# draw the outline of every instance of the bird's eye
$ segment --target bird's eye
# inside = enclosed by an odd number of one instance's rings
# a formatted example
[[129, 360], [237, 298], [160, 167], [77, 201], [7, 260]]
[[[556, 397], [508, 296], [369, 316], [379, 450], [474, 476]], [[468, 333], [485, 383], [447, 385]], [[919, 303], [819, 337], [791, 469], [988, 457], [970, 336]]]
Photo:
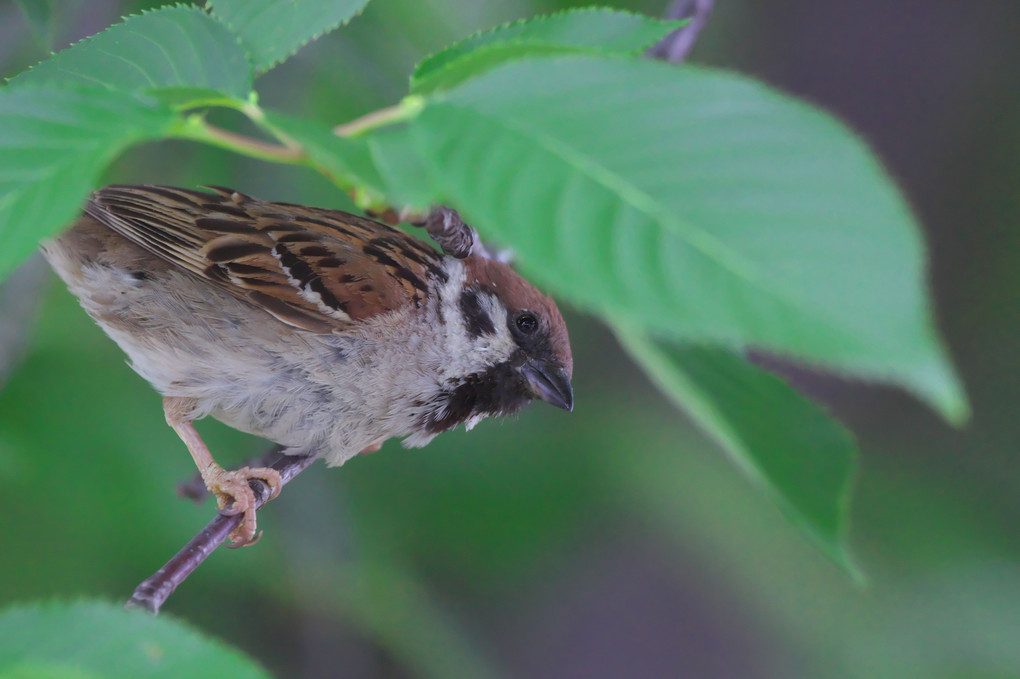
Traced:
[[536, 316], [530, 313], [525, 312], [518, 315], [515, 320], [515, 324], [518, 330], [523, 334], [530, 335], [538, 329], [539, 322]]

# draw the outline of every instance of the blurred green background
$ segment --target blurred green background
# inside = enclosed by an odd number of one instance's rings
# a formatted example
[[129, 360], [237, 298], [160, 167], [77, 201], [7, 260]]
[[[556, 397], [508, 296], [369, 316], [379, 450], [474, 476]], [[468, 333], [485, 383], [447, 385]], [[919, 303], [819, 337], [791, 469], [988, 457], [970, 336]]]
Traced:
[[[789, 369], [790, 378], [854, 430], [862, 449], [851, 542], [872, 583], [860, 591], [818, 552], [700, 435], [654, 391], [595, 320], [567, 311], [575, 352], [576, 411], [570, 415], [536, 404], [516, 420], [443, 435], [424, 451], [405, 451], [394, 442], [335, 471], [315, 465], [259, 516], [266, 535], [257, 548], [218, 552], [177, 592], [164, 609], [246, 650], [280, 677], [1020, 677], [1020, 416], [1020, 230], [1020, 3], [1003, 1], [873, 0], [851, 3], [721, 1], [691, 60], [746, 72], [835, 112], [872, 142], [914, 205], [928, 236], [937, 317], [968, 388], [975, 414], [969, 426], [957, 432], [900, 392]], [[123, 599], [204, 524], [213, 509], [177, 500], [173, 484], [194, 472], [190, 457], [164, 421], [158, 399], [56, 281], [50, 281], [33, 321], [19, 319], [7, 294], [0, 294], [0, 340], [27, 326], [28, 340], [0, 395], [0, 603], [82, 595]], [[315, 43], [258, 82], [265, 105], [336, 124], [399, 99], [412, 65], [424, 55], [482, 27], [582, 3], [553, 0], [375, 0], [347, 27]], [[109, 173], [109, 181], [229, 185], [265, 198], [350, 208], [345, 196], [312, 172], [268, 165], [190, 144], [165, 143], [134, 150]], [[154, 3], [54, 0], [58, 49]], [[47, 54], [13, 3], [0, 4], [0, 75], [11, 76]], [[266, 445], [209, 421], [200, 427], [221, 461], [237, 463]], [[614, 5], [659, 16], [663, 2], [618, 0]]]

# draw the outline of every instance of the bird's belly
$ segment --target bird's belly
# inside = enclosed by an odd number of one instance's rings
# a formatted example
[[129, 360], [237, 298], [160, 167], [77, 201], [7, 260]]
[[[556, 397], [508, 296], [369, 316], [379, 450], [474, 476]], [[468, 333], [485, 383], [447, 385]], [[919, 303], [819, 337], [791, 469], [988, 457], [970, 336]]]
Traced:
[[[141, 336], [137, 331], [126, 333], [99, 321], [130, 357], [132, 367], [162, 395], [189, 398], [196, 400], [196, 418], [211, 416], [233, 428], [285, 445], [291, 452], [320, 454], [335, 466], [377, 441], [406, 433], [407, 426], [388, 417], [388, 404], [380, 402], [372, 373], [360, 362], [351, 361], [343, 348], [346, 338], [335, 336], [310, 336], [300, 331], [275, 331], [271, 336], [257, 337], [267, 324], [279, 323], [274, 319], [259, 318], [250, 324], [244, 320], [227, 328], [219, 323], [193, 328], [160, 329]], [[213, 341], [198, 334], [214, 334]], [[234, 342], [240, 335], [246, 340]]]
[[322, 454], [330, 464], [338, 464], [378, 441], [405, 433], [408, 426], [387, 416], [388, 405], [380, 402], [372, 387], [375, 380], [364, 360], [351, 360], [350, 339], [340, 335], [317, 335], [289, 327], [244, 301], [206, 285], [193, 285], [186, 274], [167, 269], [139, 278], [131, 270], [106, 263], [92, 262], [74, 270], [56, 267], [89, 314], [129, 357], [131, 366], [162, 395], [195, 399], [195, 419], [211, 416], [236, 429], [274, 441], [294, 451]]

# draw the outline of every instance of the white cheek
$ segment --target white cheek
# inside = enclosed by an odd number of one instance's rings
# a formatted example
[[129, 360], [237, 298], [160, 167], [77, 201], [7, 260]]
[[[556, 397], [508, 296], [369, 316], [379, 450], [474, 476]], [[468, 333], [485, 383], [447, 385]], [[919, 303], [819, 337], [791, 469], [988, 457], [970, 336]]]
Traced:
[[482, 295], [479, 300], [482, 308], [488, 315], [495, 329], [495, 333], [474, 337], [467, 330], [462, 321], [459, 308], [454, 318], [457, 322], [448, 329], [452, 361], [444, 372], [452, 377], [458, 377], [479, 372], [507, 360], [516, 349], [516, 345], [505, 322], [506, 310], [496, 298], [489, 295]]
[[487, 356], [491, 359], [490, 364], [498, 363], [507, 359], [516, 350], [517, 345], [511, 334], [506, 322], [507, 310], [496, 298], [486, 296], [482, 302], [483, 307], [489, 315], [496, 329], [496, 334], [485, 337], [482, 345]]
[[479, 301], [495, 327], [496, 333], [473, 338], [468, 332], [462, 320], [462, 313], [459, 306], [460, 296], [466, 284], [466, 274], [462, 262], [452, 261], [448, 270], [450, 277], [439, 294], [442, 301], [442, 316], [446, 322], [446, 334], [449, 360], [442, 366], [441, 373], [444, 377], [457, 378], [482, 371], [509, 358], [515, 349], [516, 345], [506, 325], [506, 308], [492, 295], [481, 295]]

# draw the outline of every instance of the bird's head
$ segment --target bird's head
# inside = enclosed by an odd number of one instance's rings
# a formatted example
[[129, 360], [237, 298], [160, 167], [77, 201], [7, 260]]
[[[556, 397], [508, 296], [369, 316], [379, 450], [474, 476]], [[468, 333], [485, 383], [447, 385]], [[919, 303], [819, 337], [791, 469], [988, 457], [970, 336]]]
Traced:
[[471, 423], [488, 416], [503, 416], [515, 413], [532, 399], [538, 399], [569, 411], [574, 408], [571, 382], [573, 363], [566, 325], [554, 301], [540, 292], [504, 263], [476, 256], [461, 259], [466, 274], [463, 285], [447, 306], [457, 318], [451, 329], [456, 335], [454, 345], [458, 347], [455, 362], [469, 367], [451, 383], [443, 408], [434, 415], [428, 429], [433, 432], [443, 431], [463, 422]]

